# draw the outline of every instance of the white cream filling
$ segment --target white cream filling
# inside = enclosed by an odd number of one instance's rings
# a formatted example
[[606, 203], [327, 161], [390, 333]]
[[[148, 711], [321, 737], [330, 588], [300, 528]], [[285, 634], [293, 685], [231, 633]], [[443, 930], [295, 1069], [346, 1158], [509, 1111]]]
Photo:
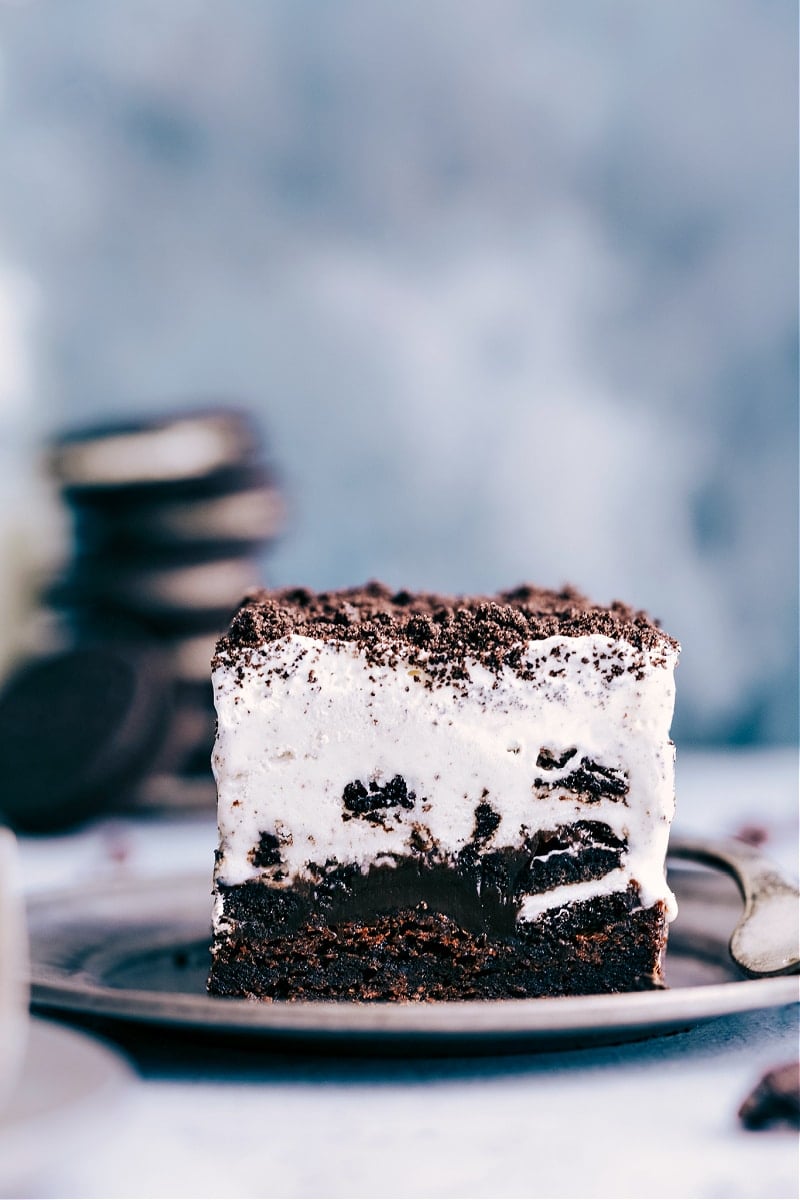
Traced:
[[[472, 661], [465, 686], [425, 685], [419, 669], [400, 662], [394, 667], [371, 665], [357, 646], [291, 635], [238, 663], [217, 666], [213, 678], [219, 725], [213, 760], [219, 795], [220, 858], [216, 878], [229, 886], [270, 875], [252, 864], [251, 855], [263, 831], [278, 836], [285, 884], [309, 876], [309, 863], [354, 862], [363, 867], [411, 854], [418, 832], [431, 835], [443, 856], [452, 856], [472, 840], [475, 808], [483, 799], [501, 818], [489, 844], [493, 848], [518, 845], [527, 834], [582, 820], [603, 821], [629, 844], [621, 867], [601, 880], [562, 887], [524, 900], [521, 917], [529, 919], [554, 906], [638, 884], [645, 907], [662, 900], [670, 917], [677, 911], [663, 872], [669, 829], [674, 810], [674, 750], [668, 734], [674, 703], [673, 669], [678, 655], [668, 644], [644, 653], [600, 635], [532, 641], [526, 653], [535, 675], [529, 681], [507, 668], [498, 676]], [[416, 796], [413, 809], [389, 808], [381, 825], [348, 815], [342, 799], [345, 786], [353, 781], [386, 783], [399, 774]], [[626, 773], [629, 790], [624, 799], [594, 801], [556, 787], [544, 792], [533, 781], [566, 777], [584, 757]], [[536, 765], [542, 747], [557, 754], [574, 746], [575, 754], [565, 767], [546, 770]]]
[[250, 537], [266, 537], [276, 532], [283, 520], [283, 502], [276, 488], [259, 488], [207, 500], [160, 506], [145, 521], [146, 527], [160, 533], [187, 540], [202, 537], [205, 541], [214, 537], [241, 540]]
[[186, 478], [224, 466], [233, 460], [242, 443], [242, 436], [230, 428], [225, 418], [202, 416], [195, 418], [185, 418], [175, 423], [106, 435], [62, 445], [55, 454], [55, 468], [62, 481], [97, 485], [160, 481]]
[[202, 634], [197, 636], [171, 640], [170, 646], [170, 659], [173, 675], [179, 680], [207, 684], [209, 669], [218, 638], [217, 634]]
[[143, 602], [153, 601], [166, 606], [191, 609], [235, 606], [246, 592], [257, 584], [258, 566], [248, 558], [234, 558], [187, 566], [168, 567], [120, 577], [127, 594]]

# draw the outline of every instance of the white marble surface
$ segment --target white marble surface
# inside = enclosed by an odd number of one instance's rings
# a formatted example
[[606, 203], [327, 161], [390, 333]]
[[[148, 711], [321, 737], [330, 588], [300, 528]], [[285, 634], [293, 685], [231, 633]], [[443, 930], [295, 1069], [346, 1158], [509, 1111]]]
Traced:
[[[104, 1114], [76, 1136], [71, 1150], [33, 1172], [21, 1194], [32, 1197], [347, 1197], [795, 1197], [799, 1185], [796, 1138], [788, 1132], [746, 1133], [737, 1122], [737, 1107], [764, 1070], [798, 1056], [798, 1014], [796, 1007], [719, 1020], [697, 1030], [632, 1046], [531, 1055], [396, 1061], [279, 1055], [260, 1049], [177, 1045], [167, 1032], [125, 1043], [136, 1072]], [[767, 850], [791, 873], [797, 866], [797, 758], [792, 751], [679, 755], [677, 828], [683, 833], [731, 834], [745, 826], [763, 825], [768, 832]], [[215, 835], [211, 820], [157, 824], [110, 823], [73, 836], [22, 842], [22, 861], [28, 888], [36, 890], [101, 873], [160, 873], [179, 855], [186, 868], [211, 863]]]

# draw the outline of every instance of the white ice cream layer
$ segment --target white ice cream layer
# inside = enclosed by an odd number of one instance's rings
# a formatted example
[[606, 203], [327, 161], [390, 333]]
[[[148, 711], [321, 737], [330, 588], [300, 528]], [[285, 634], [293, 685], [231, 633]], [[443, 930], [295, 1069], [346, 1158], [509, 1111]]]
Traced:
[[[623, 889], [634, 880], [646, 907], [663, 900], [671, 917], [677, 911], [663, 873], [669, 829], [674, 809], [674, 750], [668, 734], [674, 703], [673, 671], [678, 653], [668, 644], [644, 651], [600, 635], [552, 638], [530, 642], [527, 654], [534, 678], [524, 679], [507, 667], [498, 677], [477, 662], [469, 663], [467, 684], [426, 686], [417, 666], [373, 666], [355, 644], [326, 642], [303, 636], [288, 636], [241, 661], [217, 666], [213, 678], [219, 726], [213, 759], [219, 794], [220, 857], [216, 881], [230, 886], [275, 874], [254, 866], [251, 858], [263, 832], [278, 837], [284, 885], [309, 875], [309, 863], [324, 865], [330, 858], [367, 867], [413, 854], [421, 839], [432, 839], [445, 859], [472, 841], [476, 805], [487, 802], [501, 818], [487, 848], [517, 846], [529, 834], [582, 820], [603, 821], [629, 843], [621, 867], [601, 880], [560, 887], [524, 901], [520, 917], [533, 919], [548, 907]], [[343, 804], [343, 790], [353, 781], [386, 783], [399, 774], [416, 797], [412, 808], [383, 809], [383, 824], [349, 814]], [[629, 793], [623, 798], [590, 799], [556, 786], [585, 758], [626, 775]], [[536, 763], [543, 747], [557, 756], [574, 747], [575, 753], [563, 768], [544, 769]], [[535, 784], [543, 779], [556, 784], [550, 789]]]

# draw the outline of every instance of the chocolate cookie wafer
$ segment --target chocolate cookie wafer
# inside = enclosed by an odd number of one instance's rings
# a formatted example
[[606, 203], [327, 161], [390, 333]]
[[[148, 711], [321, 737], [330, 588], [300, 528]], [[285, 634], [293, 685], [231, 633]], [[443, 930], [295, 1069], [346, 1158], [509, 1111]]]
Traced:
[[119, 645], [86, 646], [31, 662], [8, 681], [0, 697], [0, 744], [3, 748], [3, 787], [0, 796], [0, 814], [16, 829], [28, 832], [53, 832], [116, 808], [146, 774], [167, 729], [171, 692], [157, 656], [143, 648]]
[[53, 585], [49, 598], [56, 607], [120, 614], [139, 621], [150, 631], [163, 636], [180, 636], [193, 631], [222, 628], [233, 612], [239, 600], [257, 583], [259, 572], [258, 562], [248, 557], [219, 559], [205, 558], [200, 561], [167, 565], [138, 561], [128, 564], [115, 559], [78, 560], [71, 572]]
[[68, 496], [73, 516], [77, 550], [83, 556], [128, 555], [152, 560], [170, 558], [182, 551], [186, 554], [212, 551], [222, 557], [259, 549], [275, 539], [282, 531], [284, 520], [284, 503], [274, 472], [257, 463], [246, 463], [238, 467], [177, 486], [170, 491], [163, 482], [153, 495], [153, 489], [120, 489], [112, 496], [106, 491], [86, 491]]

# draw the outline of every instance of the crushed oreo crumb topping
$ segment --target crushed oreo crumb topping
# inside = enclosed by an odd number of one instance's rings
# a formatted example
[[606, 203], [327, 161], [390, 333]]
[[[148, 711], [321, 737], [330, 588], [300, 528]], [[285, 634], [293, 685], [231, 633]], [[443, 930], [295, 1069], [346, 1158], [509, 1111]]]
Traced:
[[[575, 637], [597, 634], [626, 642], [641, 652], [661, 652], [678, 644], [645, 614], [616, 601], [608, 608], [596, 606], [569, 586], [557, 592], [525, 585], [493, 597], [454, 597], [393, 591], [374, 581], [362, 587], [333, 592], [314, 593], [302, 588], [257, 592], [245, 598], [226, 635], [219, 641], [213, 665], [246, 662], [251, 653], [291, 635], [307, 636], [332, 643], [353, 643], [372, 664], [394, 666], [401, 658], [420, 668], [426, 682], [456, 682], [469, 679], [468, 664], [477, 662], [498, 675], [506, 666], [526, 678], [533, 671], [526, 659], [527, 644], [554, 636]], [[624, 669], [615, 664], [609, 668], [614, 675]], [[557, 662], [551, 674], [559, 674]]]

